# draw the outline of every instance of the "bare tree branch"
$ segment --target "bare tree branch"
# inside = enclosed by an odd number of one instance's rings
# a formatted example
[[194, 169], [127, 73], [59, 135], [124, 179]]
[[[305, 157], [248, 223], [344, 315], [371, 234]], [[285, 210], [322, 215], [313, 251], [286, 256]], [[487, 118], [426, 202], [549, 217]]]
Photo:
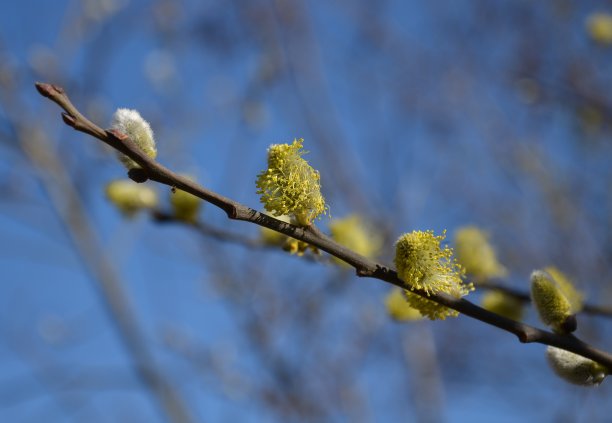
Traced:
[[424, 291], [412, 288], [400, 279], [393, 268], [370, 260], [338, 244], [321, 232], [313, 225], [306, 227], [297, 227], [266, 215], [207, 189], [190, 180], [171, 171], [145, 154], [124, 134], [113, 131], [104, 130], [88, 120], [77, 110], [61, 87], [43, 83], [36, 83], [36, 87], [40, 94], [55, 102], [66, 112], [62, 114], [65, 123], [75, 129], [95, 137], [136, 161], [142, 168], [136, 172], [130, 171], [129, 176], [137, 182], [142, 182], [149, 179], [186, 191], [224, 210], [230, 219], [247, 221], [276, 231], [313, 245], [346, 262], [355, 268], [358, 276], [376, 278], [420, 295], [475, 319], [513, 334], [523, 343], [539, 343], [567, 350], [598, 362], [612, 370], [612, 354], [599, 350], [571, 335], [556, 334], [522, 323], [511, 320], [486, 310], [462, 298], [458, 299], [443, 293], [429, 295]]
[[[532, 302], [529, 293], [523, 291], [497, 282], [487, 281], [488, 282], [477, 285], [477, 288], [482, 289], [499, 291], [516, 299], [523, 302]], [[581, 314], [599, 315], [605, 317], [612, 317], [612, 309], [602, 306], [586, 303], [580, 311]]]

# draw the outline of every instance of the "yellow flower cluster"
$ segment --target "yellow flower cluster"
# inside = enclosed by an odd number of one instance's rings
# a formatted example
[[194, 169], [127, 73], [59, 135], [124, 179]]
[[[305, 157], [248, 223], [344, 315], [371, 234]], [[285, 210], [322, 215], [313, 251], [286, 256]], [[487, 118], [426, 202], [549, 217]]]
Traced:
[[395, 320], [400, 321], [413, 321], [422, 319], [422, 316], [419, 311], [408, 304], [406, 295], [406, 291], [399, 288], [393, 288], [391, 292], [387, 296], [385, 302], [388, 314]]
[[588, 33], [593, 40], [601, 44], [608, 45], [612, 44], [612, 15], [600, 12], [591, 14], [587, 19], [586, 24]]
[[260, 198], [266, 210], [275, 216], [288, 215], [295, 219], [297, 225], [308, 226], [317, 216], [327, 213], [327, 207], [320, 191], [320, 174], [307, 163], [302, 157], [305, 153], [302, 149], [303, 139], [299, 139], [290, 144], [278, 144], [270, 146], [268, 150], [268, 169], [262, 172], [258, 176], [256, 184]]
[[543, 270], [553, 278], [562, 294], [563, 294], [570, 304], [571, 313], [577, 313], [582, 310], [584, 302], [584, 297], [583, 293], [576, 289], [573, 284], [567, 276], [557, 268], [553, 266], [549, 266]]
[[[202, 205], [202, 200], [188, 192], [179, 189], [175, 189], [171, 194], [170, 201], [174, 216], [178, 219], [188, 223], [194, 223], [197, 221], [199, 212]], [[193, 179], [188, 177], [191, 181]]]
[[285, 241], [282, 247], [283, 249], [291, 254], [294, 254], [298, 256], [302, 256], [307, 252], [305, 251], [311, 250], [313, 254], [317, 255], [321, 253], [318, 248], [314, 246], [303, 241], [298, 240], [287, 236]]
[[[419, 311], [421, 315], [427, 317], [431, 320], [444, 320], [448, 317], [458, 317], [459, 312], [409, 291], [405, 291], [405, 293], [408, 305]], [[458, 298], [467, 295], [469, 291], [465, 290], [454, 297]]]
[[139, 211], [145, 209], [150, 209], [156, 207], [158, 203], [158, 197], [156, 191], [152, 188], [146, 185], [136, 183], [129, 179], [117, 180], [111, 182], [107, 185], [105, 190], [107, 198], [127, 217], [132, 217]]
[[[329, 226], [331, 237], [340, 244], [368, 258], [375, 258], [380, 252], [383, 241], [381, 236], [374, 232], [368, 227], [360, 216], [356, 215], [351, 215], [341, 219], [335, 219], [330, 222]], [[343, 261], [334, 257], [334, 261], [346, 266]]]
[[[395, 263], [397, 268], [398, 276], [412, 288], [422, 290], [429, 294], [442, 292], [459, 299], [474, 289], [473, 284], [465, 284], [462, 279], [462, 268], [452, 258], [452, 249], [446, 246], [441, 248], [441, 243], [445, 238], [445, 234], [436, 237], [432, 231], [414, 231], [400, 237], [396, 243], [396, 250]], [[426, 316], [433, 320], [458, 316], [457, 312], [411, 292], [407, 292], [407, 300], [409, 304], [420, 311], [422, 315]]]
[[551, 275], [544, 271], [536, 270], [531, 274], [531, 297], [534, 305], [543, 323], [552, 328], [555, 333], [567, 333], [571, 332], [575, 329], [574, 325], [568, 325], [573, 314], [572, 307], [569, 301]]
[[482, 282], [492, 278], [501, 277], [506, 274], [506, 270], [498, 261], [494, 250], [488, 240], [488, 236], [485, 232], [474, 226], [467, 226], [461, 228], [456, 231], [454, 241], [457, 260], [465, 270], [467, 274], [474, 278], [478, 282]]
[[481, 304], [484, 309], [516, 321], [521, 321], [523, 314], [523, 303], [518, 299], [503, 292], [492, 290], [494, 291], [489, 291], [484, 294], [481, 299]]

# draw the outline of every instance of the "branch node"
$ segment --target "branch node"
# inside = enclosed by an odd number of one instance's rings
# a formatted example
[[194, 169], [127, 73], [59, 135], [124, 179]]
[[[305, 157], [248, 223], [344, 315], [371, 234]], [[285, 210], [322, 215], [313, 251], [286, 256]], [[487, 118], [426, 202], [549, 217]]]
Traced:
[[233, 219], [237, 219], [238, 217], [238, 208], [232, 205], [228, 208], [225, 209], [228, 218]]
[[356, 268], [356, 275], [359, 277], [368, 277], [372, 276], [373, 272], [370, 270], [362, 268], [358, 268], [357, 270]]
[[577, 330], [577, 319], [575, 314], [571, 314], [561, 325], [561, 329], [565, 332], [563, 333], [571, 333]]
[[138, 183], [142, 183], [148, 180], [149, 179], [147, 171], [141, 168], [133, 168], [128, 171], [128, 177], [134, 181]]
[[71, 127], [75, 128], [76, 124], [76, 120], [73, 116], [65, 112], [61, 114], [63, 120], [65, 124]]
[[60, 94], [60, 95], [64, 94], [64, 89], [59, 86], [46, 83], [36, 82], [35, 84], [36, 88], [41, 95], [48, 98], [52, 98], [55, 95]]
[[107, 129], [106, 132], [109, 136], [111, 138], [118, 141], [122, 142], [128, 139], [128, 135], [125, 134], [115, 129]]

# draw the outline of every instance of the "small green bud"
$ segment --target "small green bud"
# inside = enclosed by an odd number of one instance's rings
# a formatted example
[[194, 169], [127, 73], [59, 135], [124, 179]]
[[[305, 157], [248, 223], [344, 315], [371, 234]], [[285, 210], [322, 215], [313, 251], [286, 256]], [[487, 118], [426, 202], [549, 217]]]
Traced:
[[548, 345], [546, 353], [549, 365], [558, 376], [570, 383], [583, 386], [595, 386], [600, 384], [609, 373], [608, 369], [602, 365], [594, 361], [568, 351], [554, 347]]
[[555, 280], [546, 272], [537, 270], [531, 274], [531, 296], [535, 307], [543, 323], [552, 328], [555, 333], [568, 333], [573, 331], [572, 316], [573, 316], [571, 304], [562, 292]]
[[105, 190], [107, 198], [127, 217], [132, 217], [139, 211], [143, 209], [150, 209], [156, 207], [158, 203], [158, 199], [156, 191], [152, 188], [143, 184], [136, 183], [128, 179], [123, 180], [116, 180], [111, 182], [107, 185]]
[[179, 189], [175, 189], [171, 195], [170, 200], [174, 215], [178, 219], [189, 223], [193, 223], [197, 221], [199, 211], [203, 201], [198, 197]]
[[[120, 132], [126, 135], [147, 155], [154, 159], [157, 155], [156, 143], [153, 136], [153, 132], [148, 122], [142, 118], [138, 111], [121, 108], [114, 113], [111, 128]], [[118, 157], [128, 170], [141, 167], [135, 161], [121, 153], [118, 153]]]

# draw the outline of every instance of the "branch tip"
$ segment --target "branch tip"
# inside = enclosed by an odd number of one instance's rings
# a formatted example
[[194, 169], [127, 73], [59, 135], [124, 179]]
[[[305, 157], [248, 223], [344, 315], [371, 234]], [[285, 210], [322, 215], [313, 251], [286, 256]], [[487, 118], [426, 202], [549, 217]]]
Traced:
[[45, 83], [39, 82], [35, 82], [35, 86], [38, 92], [44, 97], [51, 98], [55, 95], [60, 94], [64, 94], [64, 89], [61, 87], [56, 85]]
[[46, 97], [50, 97], [51, 95], [49, 91], [50, 87], [50, 85], [45, 83], [37, 82], [36, 81], [35, 86], [37, 90], [42, 96]]

